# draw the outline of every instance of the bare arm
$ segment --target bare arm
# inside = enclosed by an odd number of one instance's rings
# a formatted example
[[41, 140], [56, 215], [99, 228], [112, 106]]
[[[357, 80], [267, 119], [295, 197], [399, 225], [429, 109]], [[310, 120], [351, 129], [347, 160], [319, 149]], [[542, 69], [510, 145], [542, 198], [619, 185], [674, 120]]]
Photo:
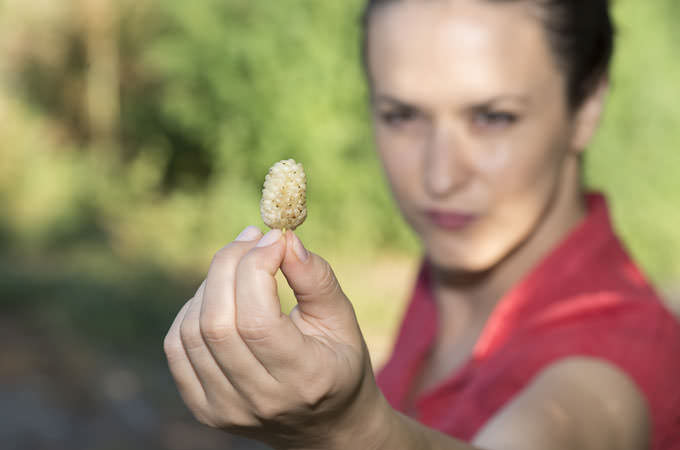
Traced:
[[540, 373], [529, 386], [492, 418], [473, 440], [471, 445], [453, 439], [443, 434], [427, 428], [411, 419], [392, 411], [385, 414], [387, 424], [380, 433], [385, 437], [380, 449], [434, 449], [537, 450], [588, 449], [629, 450], [643, 450], [649, 447], [650, 434], [649, 420], [646, 402], [630, 379], [618, 369], [604, 361], [587, 358], [569, 358], [557, 362]]

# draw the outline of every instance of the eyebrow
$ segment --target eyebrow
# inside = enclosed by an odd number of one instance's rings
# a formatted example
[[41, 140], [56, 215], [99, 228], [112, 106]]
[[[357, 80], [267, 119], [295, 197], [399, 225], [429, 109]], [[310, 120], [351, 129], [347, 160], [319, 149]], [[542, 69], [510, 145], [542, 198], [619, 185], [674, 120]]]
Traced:
[[373, 95], [371, 96], [373, 101], [376, 102], [380, 101], [390, 103], [395, 105], [396, 106], [402, 106], [411, 107], [411, 105], [407, 102], [397, 99], [388, 95], [381, 94], [379, 95]]
[[[502, 101], [516, 101], [525, 105], [530, 104], [530, 98], [527, 96], [516, 94], [505, 94], [501, 95], [495, 96], [477, 103], [473, 103], [465, 109], [471, 108], [475, 109], [492, 107], [491, 106]], [[390, 103], [396, 106], [403, 107], [408, 107], [412, 108], [416, 106], [388, 95], [384, 94], [373, 95], [373, 100], [376, 102], [380, 101]]]

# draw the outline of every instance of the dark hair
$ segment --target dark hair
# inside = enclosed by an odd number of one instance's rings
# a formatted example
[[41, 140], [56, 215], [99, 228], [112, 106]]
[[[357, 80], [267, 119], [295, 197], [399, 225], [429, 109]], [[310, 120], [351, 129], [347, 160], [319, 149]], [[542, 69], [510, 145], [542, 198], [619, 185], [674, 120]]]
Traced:
[[[572, 110], [578, 108], [587, 97], [593, 92], [601, 78], [607, 74], [613, 51], [614, 30], [610, 16], [608, 0], [484, 0], [492, 2], [530, 1], [540, 8], [550, 44], [556, 57], [566, 74], [568, 103]], [[367, 0], [362, 17], [362, 56], [365, 70], [368, 74], [367, 47], [367, 34], [371, 15], [377, 7], [397, 0]]]

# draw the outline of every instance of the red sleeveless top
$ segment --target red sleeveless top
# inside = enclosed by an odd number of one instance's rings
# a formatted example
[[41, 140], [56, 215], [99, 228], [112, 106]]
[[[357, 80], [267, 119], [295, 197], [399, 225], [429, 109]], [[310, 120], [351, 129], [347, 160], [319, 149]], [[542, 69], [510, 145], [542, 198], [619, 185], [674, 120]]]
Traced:
[[[543, 369], [562, 358], [573, 356], [586, 356], [600, 358], [613, 364], [629, 375], [646, 398], [652, 421], [652, 450], [680, 450], [680, 325], [667, 310], [631, 260], [612, 230], [605, 200], [600, 194], [590, 194], [588, 198], [588, 216], [569, 236], [530, 273], [501, 299], [490, 316], [468, 362], [438, 386], [417, 398], [411, 415], [425, 425], [465, 441], [471, 440], [479, 429]], [[382, 392], [394, 408], [405, 413], [407, 395], [437, 335], [437, 310], [430, 291], [427, 270], [421, 270], [391, 357], [377, 377]]]

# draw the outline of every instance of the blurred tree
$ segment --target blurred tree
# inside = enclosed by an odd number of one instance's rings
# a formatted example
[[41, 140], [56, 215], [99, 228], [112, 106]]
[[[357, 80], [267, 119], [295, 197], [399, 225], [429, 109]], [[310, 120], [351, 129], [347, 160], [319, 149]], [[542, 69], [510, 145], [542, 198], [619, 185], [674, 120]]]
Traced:
[[[60, 2], [7, 0], [0, 7], [0, 80], [5, 114], [15, 125], [13, 130], [0, 131], [0, 154], [8, 161], [0, 187], [0, 197], [11, 214], [0, 221], [5, 232], [26, 246], [70, 246], [82, 236], [105, 237], [108, 245], [125, 255], [154, 255], [168, 265], [205, 256], [248, 223], [258, 223], [257, 204], [263, 175], [273, 161], [291, 157], [304, 162], [310, 177], [310, 219], [301, 230], [305, 237], [321, 246], [352, 249], [415, 249], [413, 237], [397, 217], [372, 150], [365, 89], [358, 63], [358, 16], [361, 0], [347, 2], [208, 0], [199, 3], [176, 0], [64, 0]], [[671, 205], [680, 193], [675, 174], [680, 166], [674, 147], [680, 139], [679, 97], [680, 62], [674, 57], [679, 40], [674, 20], [678, 15], [677, 1], [668, 0], [652, 3], [619, 0], [614, 6], [619, 38], [612, 78], [612, 96], [599, 138], [587, 154], [587, 182], [610, 193], [618, 226], [635, 254], [657, 279], [680, 276], [680, 234], [673, 225], [680, 215]], [[51, 190], [32, 187], [38, 180]]]
[[82, 13], [83, 37], [86, 51], [85, 90], [85, 99], [86, 111], [93, 149], [110, 150], [117, 146], [118, 131], [120, 116], [120, 85], [119, 50], [118, 3], [111, 0], [79, 0], [78, 9]]

